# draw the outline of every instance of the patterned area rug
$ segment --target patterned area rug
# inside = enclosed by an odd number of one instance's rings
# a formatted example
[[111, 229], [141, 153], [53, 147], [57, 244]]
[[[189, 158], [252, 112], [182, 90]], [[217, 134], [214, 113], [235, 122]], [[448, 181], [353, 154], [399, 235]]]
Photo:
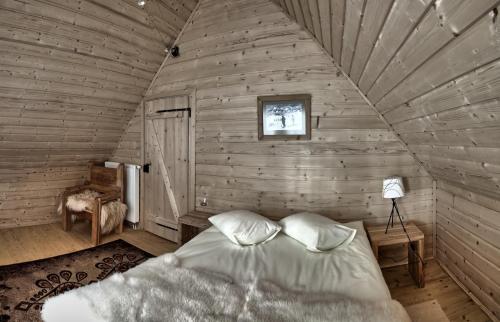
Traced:
[[5, 266], [0, 266], [0, 322], [25, 321], [41, 321], [40, 312], [45, 301], [49, 298], [73, 289], [102, 280], [116, 272], [124, 272], [154, 256], [122, 240], [112, 242], [88, 249], [51, 258]]

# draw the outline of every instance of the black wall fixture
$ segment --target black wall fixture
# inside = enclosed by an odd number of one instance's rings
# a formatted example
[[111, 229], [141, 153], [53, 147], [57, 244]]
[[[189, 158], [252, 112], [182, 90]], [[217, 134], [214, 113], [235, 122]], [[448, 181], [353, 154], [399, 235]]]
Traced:
[[178, 57], [180, 54], [179, 47], [177, 46], [175, 46], [171, 48], [170, 51], [171, 55], [174, 57]]

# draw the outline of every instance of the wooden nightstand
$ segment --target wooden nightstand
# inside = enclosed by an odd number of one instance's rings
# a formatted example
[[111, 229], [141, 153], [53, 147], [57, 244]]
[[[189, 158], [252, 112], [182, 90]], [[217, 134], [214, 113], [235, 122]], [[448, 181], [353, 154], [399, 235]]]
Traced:
[[[425, 279], [423, 265], [416, 254], [412, 253], [408, 244], [408, 247], [408, 257], [404, 262], [395, 264], [385, 264], [380, 262], [379, 255], [379, 247], [385, 246], [407, 244], [408, 243], [408, 239], [400, 224], [395, 224], [393, 228], [389, 227], [387, 234], [385, 234], [386, 225], [372, 226], [367, 226], [367, 231], [371, 244], [373, 252], [382, 267], [389, 267], [398, 265], [408, 263], [408, 269], [410, 274], [416, 283], [418, 287], [425, 287]], [[406, 229], [414, 247], [422, 259], [424, 258], [424, 235], [414, 223], [409, 222], [405, 224]]]
[[178, 237], [179, 235], [178, 244], [183, 245], [194, 237], [200, 232], [206, 229], [211, 225], [208, 218], [214, 214], [195, 211], [193, 211], [183, 216], [179, 217], [178, 224], [179, 222], [178, 231]]

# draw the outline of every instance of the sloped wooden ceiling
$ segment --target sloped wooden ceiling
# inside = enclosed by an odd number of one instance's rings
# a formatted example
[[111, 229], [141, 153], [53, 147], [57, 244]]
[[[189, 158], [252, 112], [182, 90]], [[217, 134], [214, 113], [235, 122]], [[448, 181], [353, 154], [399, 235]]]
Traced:
[[63, 188], [80, 182], [86, 173], [85, 165], [88, 160], [109, 158], [116, 146], [125, 127], [166, 55], [164, 48], [173, 43], [196, 4], [196, 0], [148, 0], [144, 8], [139, 6], [137, 0], [75, 1], [53, 0], [32, 0], [28, 1], [6, 0], [0, 2], [0, 227], [34, 224], [54, 221], [58, 219], [55, 213], [56, 198]]
[[435, 178], [443, 179], [472, 190], [498, 198], [500, 194], [500, 28], [498, 14], [499, 1], [493, 0], [472, 1], [444, 0], [275, 0], [278, 5], [301, 25], [311, 32], [367, 97]]

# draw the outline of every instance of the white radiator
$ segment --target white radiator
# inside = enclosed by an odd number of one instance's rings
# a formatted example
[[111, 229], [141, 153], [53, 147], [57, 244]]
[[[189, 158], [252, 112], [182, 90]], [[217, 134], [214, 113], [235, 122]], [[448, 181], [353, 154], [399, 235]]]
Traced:
[[[139, 223], [140, 199], [140, 166], [131, 164], [125, 164], [125, 201], [128, 207], [128, 211], [125, 219], [131, 223], [135, 229]], [[105, 162], [105, 167], [116, 168], [119, 163], [115, 162], [109, 162]]]

